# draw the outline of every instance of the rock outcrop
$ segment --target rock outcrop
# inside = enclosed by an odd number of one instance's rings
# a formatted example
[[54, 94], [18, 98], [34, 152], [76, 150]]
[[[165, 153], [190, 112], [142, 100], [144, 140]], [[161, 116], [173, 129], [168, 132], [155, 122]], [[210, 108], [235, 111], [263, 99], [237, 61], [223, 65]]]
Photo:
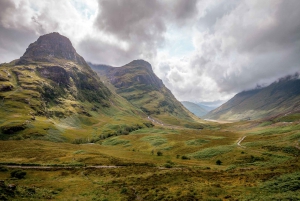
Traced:
[[61, 35], [56, 32], [52, 32], [54, 33], [47, 34], [39, 37], [37, 41], [33, 43], [31, 43], [24, 54], [17, 63], [18, 64], [27, 64], [33, 61], [46, 62], [51, 62], [54, 58], [57, 59], [63, 59], [72, 61], [80, 65], [87, 65], [85, 61], [76, 51], [72, 45], [71, 41], [66, 37]]

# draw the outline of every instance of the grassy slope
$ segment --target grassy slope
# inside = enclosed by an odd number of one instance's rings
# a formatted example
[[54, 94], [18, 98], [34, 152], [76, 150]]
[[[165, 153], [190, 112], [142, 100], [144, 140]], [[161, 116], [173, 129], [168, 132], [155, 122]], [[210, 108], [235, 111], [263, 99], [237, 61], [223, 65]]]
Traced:
[[[121, 132], [127, 127], [145, 127], [144, 122], [149, 122], [141, 111], [116, 94], [111, 94], [104, 85], [101, 87], [101, 81], [96, 77], [91, 76], [88, 70], [77, 64], [67, 61], [56, 59], [55, 63], [47, 62], [41, 62], [29, 65], [16, 65], [13, 63], [0, 65], [0, 85], [2, 88], [9, 87], [9, 89], [0, 91], [0, 139], [45, 139], [58, 142], [67, 141], [91, 141], [98, 140], [101, 135], [106, 136], [110, 134], [115, 134], [116, 129]], [[62, 66], [67, 72], [73, 76], [66, 86], [56, 84], [60, 81], [51, 81], [56, 78], [45, 78], [40, 73], [41, 66]], [[80, 78], [75, 82], [76, 76], [85, 76], [89, 79]], [[93, 87], [97, 87], [97, 81], [99, 84], [96, 93]], [[111, 128], [118, 125], [119, 129]], [[86, 89], [83, 87], [90, 87]]]
[[[136, 107], [142, 110], [147, 114], [161, 122], [168, 124], [191, 127], [197, 126], [197, 121], [201, 121], [196, 116], [192, 114], [178, 101], [176, 99], [170, 91], [165, 87], [160, 79], [156, 77], [151, 68], [144, 66], [146, 62], [134, 63], [137, 61], [134, 61], [122, 67], [116, 68], [107, 66], [101, 67], [91, 64], [90, 65], [101, 77], [104, 83], [112, 90], [126, 99]], [[106, 77], [102, 76], [106, 74]]]
[[228, 120], [254, 119], [291, 112], [300, 110], [300, 79], [295, 79], [293, 80], [282, 80], [278, 82], [274, 83], [267, 87], [260, 89], [254, 89], [256, 90], [242, 92], [238, 94], [226, 103], [214, 110], [209, 113], [205, 116], [206, 118]]
[[[67, 170], [59, 169], [45, 172], [41, 170], [27, 170], [27, 177], [22, 180], [10, 180], [9, 172], [0, 172], [0, 179], [4, 179], [8, 183], [15, 182], [18, 186], [18, 191], [28, 198], [44, 199], [48, 196], [54, 200], [76, 199], [83, 200], [132, 200], [136, 199], [151, 200], [186, 200], [190, 199], [211, 200], [298, 200], [300, 188], [299, 179], [299, 159], [300, 151], [297, 147], [300, 141], [299, 115], [290, 115], [264, 121], [248, 122], [242, 122], [230, 124], [211, 124], [209, 128], [203, 130], [179, 129], [171, 129], [159, 127], [138, 130], [127, 135], [105, 139], [95, 144], [80, 144], [56, 143], [45, 141], [24, 140], [18, 141], [0, 141], [1, 163], [15, 163], [81, 165], [123, 165], [116, 169], [104, 169], [80, 168]], [[247, 136], [241, 143], [242, 147], [235, 144], [242, 136]], [[35, 194], [27, 194], [28, 188], [35, 188]], [[216, 165], [216, 160], [221, 160], [222, 165]], [[155, 155], [158, 151], [163, 152], [162, 156]], [[156, 167], [174, 167], [162, 169]], [[187, 161], [181, 158], [190, 158]], [[291, 123], [286, 123], [287, 118]]]

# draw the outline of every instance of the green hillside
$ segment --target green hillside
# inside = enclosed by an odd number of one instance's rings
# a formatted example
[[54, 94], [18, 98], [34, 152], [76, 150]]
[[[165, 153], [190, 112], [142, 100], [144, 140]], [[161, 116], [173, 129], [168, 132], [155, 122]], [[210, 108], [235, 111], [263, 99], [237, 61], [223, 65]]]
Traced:
[[[300, 200], [300, 135], [299, 80], [295, 77], [289, 77], [264, 88], [240, 93], [217, 110], [237, 111], [236, 117], [249, 114], [249, 110], [269, 111], [269, 113], [252, 113], [259, 115], [266, 115], [264, 119], [223, 123], [203, 121], [188, 112], [156, 76], [148, 62], [137, 60], [119, 68], [102, 65], [91, 65], [98, 75], [88, 66], [83, 58], [77, 54], [70, 41], [56, 32], [42, 36], [28, 48], [20, 59], [0, 65], [0, 200], [62, 200], [97, 200], [101, 201], [164, 200], [180, 201], [185, 200], [225, 201], [238, 200]], [[230, 117], [230, 112], [220, 117]]]
[[127, 133], [132, 130], [151, 124], [142, 111], [136, 108], [119, 96], [110, 92], [110, 91], [99, 79], [81, 56], [77, 54], [69, 39], [57, 33], [52, 33], [40, 37], [36, 42], [30, 44], [25, 53], [20, 59], [0, 65], [0, 139], [22, 139], [26, 138], [37, 139], [43, 139], [55, 141], [73, 141], [82, 142], [99, 140], [100, 136], [105, 137], [111, 135], [115, 135], [122, 132]]
[[181, 103], [191, 112], [197, 116], [199, 117], [203, 117], [204, 115], [208, 113], [208, 111], [204, 108], [203, 108], [200, 106], [194, 103], [187, 101], [182, 101]]
[[294, 113], [300, 110], [300, 79], [298, 79], [298, 73], [294, 76], [290, 76], [283, 78], [276, 82], [268, 86], [263, 88], [240, 92], [227, 102], [222, 105], [216, 109], [208, 113], [205, 118], [225, 120], [246, 120], [262, 118], [281, 114], [285, 114]]
[[164, 123], [189, 127], [197, 127], [194, 120], [198, 121], [196, 117], [187, 110], [173, 95], [170, 90], [165, 87], [163, 83], [154, 73], [151, 66], [148, 62], [141, 60], [135, 60], [121, 67], [112, 67], [104, 65], [97, 65], [89, 64], [100, 76], [105, 74], [104, 81], [107, 85], [112, 85], [111, 89], [113, 88], [116, 92], [142, 111], [149, 116], [162, 124]]

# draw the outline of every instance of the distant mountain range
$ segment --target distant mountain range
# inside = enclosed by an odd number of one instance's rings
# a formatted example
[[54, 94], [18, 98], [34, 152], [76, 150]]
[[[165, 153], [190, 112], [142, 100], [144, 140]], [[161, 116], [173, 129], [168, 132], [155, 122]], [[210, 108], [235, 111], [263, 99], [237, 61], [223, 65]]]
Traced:
[[205, 115], [204, 118], [212, 119], [227, 120], [231, 120], [235, 121], [240, 120], [249, 120], [262, 118], [276, 115], [292, 113], [300, 111], [300, 83], [299, 74], [295, 74], [294, 76], [288, 76], [277, 81], [266, 87], [241, 92], [236, 95], [230, 100], [214, 110]]
[[210, 111], [206, 109], [208, 108], [206, 107], [205, 109], [204, 107], [194, 103], [187, 101], [182, 101], [181, 103], [191, 112], [197, 116], [199, 117], [203, 117], [205, 115]]
[[213, 106], [207, 105], [200, 103], [196, 103], [197, 105], [204, 109], [208, 112], [209, 112], [217, 108], [219, 106]]

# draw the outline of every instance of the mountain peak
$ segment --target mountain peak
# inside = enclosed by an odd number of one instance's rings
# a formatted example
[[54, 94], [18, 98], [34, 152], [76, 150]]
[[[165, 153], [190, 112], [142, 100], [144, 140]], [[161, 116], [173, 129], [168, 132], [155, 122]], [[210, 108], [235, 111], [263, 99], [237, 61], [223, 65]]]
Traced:
[[146, 67], [148, 69], [152, 70], [152, 67], [150, 63], [144, 60], [140, 59], [136, 60], [134, 60], [124, 66], [135, 66]]
[[29, 45], [29, 46], [24, 54], [20, 59], [19, 64], [26, 64], [31, 62], [29, 61], [49, 61], [53, 60], [53, 58], [57, 59], [61, 59], [73, 61], [81, 65], [86, 65], [86, 63], [84, 59], [79, 55], [78, 55], [71, 42], [68, 38], [62, 35], [61, 36], [58, 32], [54, 32], [52, 33], [46, 34], [39, 37], [37, 41]]

